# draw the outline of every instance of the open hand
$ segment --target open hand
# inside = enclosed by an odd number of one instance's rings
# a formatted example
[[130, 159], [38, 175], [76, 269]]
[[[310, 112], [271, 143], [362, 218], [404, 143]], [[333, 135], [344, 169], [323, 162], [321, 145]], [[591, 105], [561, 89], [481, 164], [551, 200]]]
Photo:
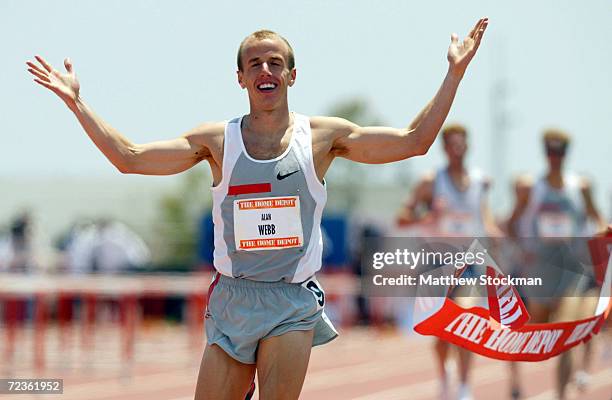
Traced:
[[453, 33], [451, 36], [451, 43], [448, 50], [447, 58], [449, 62], [449, 71], [458, 77], [462, 77], [468, 65], [475, 54], [480, 44], [481, 40], [488, 25], [488, 18], [485, 17], [480, 19], [465, 39], [459, 43], [457, 34]]
[[56, 94], [69, 105], [75, 102], [79, 95], [80, 86], [71, 62], [68, 58], [64, 60], [64, 65], [67, 73], [62, 73], [55, 69], [40, 56], [35, 56], [38, 63], [27, 61], [28, 71], [35, 76], [34, 81], [52, 91]]

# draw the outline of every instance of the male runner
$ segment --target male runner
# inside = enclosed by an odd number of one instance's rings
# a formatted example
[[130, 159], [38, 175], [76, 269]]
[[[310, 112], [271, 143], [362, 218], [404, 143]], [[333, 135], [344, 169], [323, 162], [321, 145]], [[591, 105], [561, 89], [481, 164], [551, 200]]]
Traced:
[[[465, 157], [467, 150], [467, 130], [460, 124], [451, 124], [442, 129], [442, 136], [447, 165], [433, 174], [426, 174], [418, 184], [412, 196], [398, 216], [398, 225], [405, 226], [416, 224], [425, 224], [433, 236], [466, 237], [499, 236], [501, 233], [497, 227], [486, 201], [486, 195], [491, 181], [476, 169], [468, 170], [465, 165]], [[440, 399], [450, 399], [449, 379], [446, 363], [451, 345], [443, 340], [435, 339], [435, 351], [438, 363], [440, 379]], [[466, 400], [472, 398], [469, 386], [469, 373], [472, 353], [457, 346], [460, 385], [457, 395], [457, 399]], [[473, 303], [474, 299], [469, 297], [458, 297], [457, 301], [468, 307], [476, 304], [464, 304], [468, 302]]]
[[[567, 267], [575, 266], [579, 268], [576, 250], [585, 245], [584, 241], [575, 241], [574, 238], [591, 236], [595, 231], [605, 229], [605, 224], [592, 199], [590, 183], [583, 178], [563, 171], [565, 156], [570, 143], [569, 134], [557, 129], [549, 129], [544, 132], [543, 143], [547, 158], [548, 170], [540, 179], [533, 183], [526, 177], [522, 177], [517, 183], [523, 188], [517, 192], [516, 203], [508, 223], [508, 229], [510, 236], [518, 239], [526, 255], [530, 254], [531, 261], [524, 268], [524, 274], [544, 277], [544, 286], [555, 287], [555, 292], [543, 293], [543, 296], [528, 296], [527, 303], [531, 323], [543, 323], [555, 320], [562, 321], [588, 317], [593, 310], [583, 310], [588, 303], [594, 303], [595, 297], [582, 293], [585, 301], [577, 302], [575, 296], [579, 294], [569, 292], [575, 289], [584, 291], [589, 288], [577, 288], [573, 273]], [[557, 392], [559, 400], [565, 398], [567, 384], [571, 376], [571, 352], [560, 354], [557, 375]], [[513, 398], [519, 398], [521, 393], [517, 365], [511, 370], [514, 386], [512, 390]], [[582, 364], [585, 369], [589, 362], [591, 342], [585, 345], [585, 356]], [[584, 385], [586, 374], [583, 370], [576, 376], [578, 385]], [[592, 232], [587, 231], [589, 219], [597, 226]]]
[[238, 83], [249, 94], [250, 114], [227, 122], [205, 123], [176, 139], [136, 145], [95, 114], [79, 95], [80, 86], [71, 62], [65, 59], [66, 74], [55, 70], [40, 56], [27, 64], [36, 82], [57, 94], [75, 115], [93, 142], [120, 172], [148, 175], [170, 175], [186, 170], [203, 160], [209, 162], [213, 177], [213, 216], [215, 228], [214, 264], [218, 274], [210, 289], [206, 328], [208, 341], [201, 364], [195, 399], [242, 399], [249, 390], [256, 370], [262, 399], [297, 399], [304, 381], [312, 345], [325, 343], [337, 336], [323, 313], [324, 295], [314, 276], [321, 266], [321, 246], [320, 219], [326, 196], [323, 179], [334, 158], [339, 157], [362, 163], [387, 163], [426, 154], [448, 113], [460, 82], [479, 45], [488, 24], [488, 18], [481, 18], [461, 43], [453, 33], [447, 56], [450, 68], [438, 92], [407, 128], [362, 127], [340, 118], [308, 117], [289, 112], [287, 93], [296, 80], [293, 49], [285, 39], [272, 31], [259, 31], [250, 35], [241, 43], [238, 53]]

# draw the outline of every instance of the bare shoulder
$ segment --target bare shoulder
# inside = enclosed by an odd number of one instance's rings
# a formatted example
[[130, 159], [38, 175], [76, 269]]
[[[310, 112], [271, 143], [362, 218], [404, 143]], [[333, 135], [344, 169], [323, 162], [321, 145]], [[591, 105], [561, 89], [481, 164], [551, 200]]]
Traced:
[[337, 117], [315, 116], [316, 117], [310, 117], [311, 130], [312, 129], [314, 135], [321, 136], [335, 140], [336, 138], [349, 135], [357, 126], [357, 125], [345, 119]]
[[530, 190], [534, 185], [534, 179], [532, 175], [525, 173], [520, 174], [516, 175], [513, 181], [515, 188], [519, 189], [520, 190]]
[[222, 156], [223, 148], [223, 141], [226, 122], [205, 122], [192, 129], [183, 135], [189, 142], [192, 145], [206, 149], [216, 158]]
[[588, 192], [591, 190], [592, 186], [591, 180], [588, 177], [584, 176], [578, 176], [578, 182], [580, 189], [584, 192]]
[[513, 183], [516, 199], [517, 206], [522, 205], [526, 205], [529, 200], [534, 183], [534, 178], [529, 174], [523, 173], [518, 175], [514, 177]]
[[310, 118], [313, 140], [313, 146], [317, 153], [319, 149], [324, 153], [333, 156], [341, 156], [347, 153], [347, 148], [343, 141], [343, 139], [348, 137], [359, 126], [343, 118], [335, 117], [316, 116]]
[[436, 171], [432, 170], [428, 170], [422, 175], [420, 180], [420, 184], [429, 184], [429, 185], [433, 184], [434, 181], [436, 176]]
[[189, 140], [195, 143], [202, 145], [210, 144], [210, 143], [223, 138], [225, 127], [225, 122], [205, 122], [192, 129], [182, 136], [186, 137]]

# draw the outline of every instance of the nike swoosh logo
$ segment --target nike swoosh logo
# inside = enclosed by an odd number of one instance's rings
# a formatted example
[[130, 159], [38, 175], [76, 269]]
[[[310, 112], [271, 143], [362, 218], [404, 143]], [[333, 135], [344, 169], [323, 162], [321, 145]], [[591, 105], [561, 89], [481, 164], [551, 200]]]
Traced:
[[298, 169], [287, 174], [281, 175], [280, 171], [277, 175], [277, 179], [279, 180], [282, 180], [300, 171]]

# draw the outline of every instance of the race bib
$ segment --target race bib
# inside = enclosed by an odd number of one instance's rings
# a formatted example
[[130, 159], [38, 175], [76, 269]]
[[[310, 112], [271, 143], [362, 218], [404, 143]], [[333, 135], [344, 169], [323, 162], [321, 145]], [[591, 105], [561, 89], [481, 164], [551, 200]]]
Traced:
[[316, 301], [317, 307], [317, 311], [323, 309], [325, 302], [325, 294], [321, 286], [314, 276], [306, 281], [301, 284], [301, 285], [312, 293]]
[[539, 214], [537, 221], [537, 231], [539, 236], [543, 238], [568, 238], [572, 236], [573, 232], [573, 222], [570, 216], [563, 213], [555, 212], [543, 212]]
[[440, 220], [440, 231], [445, 234], [449, 235], [468, 236], [477, 235], [479, 232], [476, 219], [469, 213], [448, 212], [443, 214]]
[[285, 197], [275, 197], [234, 200], [234, 232], [236, 249], [246, 251], [283, 249], [303, 246], [303, 235], [300, 210], [299, 196], [287, 196]]

